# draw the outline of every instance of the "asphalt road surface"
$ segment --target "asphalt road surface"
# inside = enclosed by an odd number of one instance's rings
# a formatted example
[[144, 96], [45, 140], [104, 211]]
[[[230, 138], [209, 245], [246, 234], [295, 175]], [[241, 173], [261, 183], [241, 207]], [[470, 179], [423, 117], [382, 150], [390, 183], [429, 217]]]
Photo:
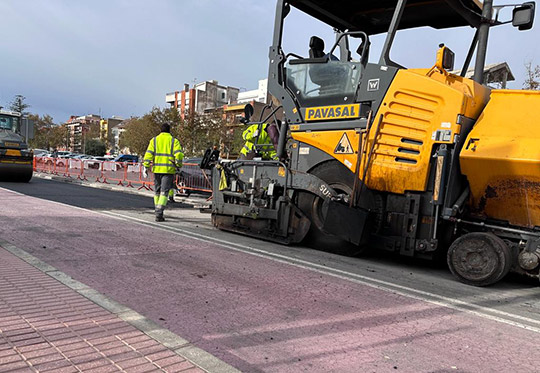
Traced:
[[458, 283], [443, 266], [374, 254], [360, 258], [344, 257], [300, 246], [288, 247], [215, 230], [211, 226], [209, 216], [185, 204], [176, 204], [166, 211], [166, 223], [154, 223], [152, 198], [34, 178], [29, 184], [0, 183], [0, 238], [20, 247], [78, 280], [135, 310], [244, 372], [540, 372], [540, 287], [537, 282], [513, 276], [489, 288], [476, 288]]

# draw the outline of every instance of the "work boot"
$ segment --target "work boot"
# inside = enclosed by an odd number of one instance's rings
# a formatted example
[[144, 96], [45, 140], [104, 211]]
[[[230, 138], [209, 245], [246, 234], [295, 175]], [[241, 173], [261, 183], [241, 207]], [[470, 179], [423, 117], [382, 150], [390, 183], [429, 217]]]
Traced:
[[158, 222], [164, 222], [165, 220], [163, 216], [164, 215], [156, 215], [155, 217], [155, 221]]
[[168, 198], [168, 202], [173, 203], [175, 203], [175, 201], [173, 196], [169, 196]]

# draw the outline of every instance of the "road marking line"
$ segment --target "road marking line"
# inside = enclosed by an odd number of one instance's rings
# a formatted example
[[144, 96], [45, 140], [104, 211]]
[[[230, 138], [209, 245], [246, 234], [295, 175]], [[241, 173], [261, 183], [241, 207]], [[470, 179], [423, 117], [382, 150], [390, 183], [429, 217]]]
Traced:
[[397, 284], [333, 268], [307, 261], [232, 242], [217, 238], [210, 237], [178, 228], [158, 224], [134, 217], [113, 212], [102, 212], [102, 214], [132, 221], [139, 224], [149, 226], [208, 243], [218, 244], [226, 248], [292, 265], [309, 270], [365, 285], [404, 296], [475, 315], [487, 319], [503, 323], [535, 332], [540, 334], [540, 327], [527, 325], [513, 320], [518, 320], [540, 326], [540, 320], [533, 319], [518, 315], [514, 315], [507, 312], [480, 306], [464, 301], [458, 300]]
[[[354, 282], [414, 299], [431, 303], [440, 306], [475, 315], [482, 318], [502, 323], [538, 333], [540, 333], [540, 327], [531, 326], [513, 320], [518, 320], [540, 326], [540, 321], [519, 315], [514, 315], [507, 312], [480, 306], [464, 301], [458, 300], [397, 284], [341, 270], [328, 267], [311, 262], [228, 241], [221, 239], [206, 236], [179, 228], [158, 224], [134, 217], [113, 212], [91, 210], [55, 201], [44, 200], [48, 202], [122, 220], [127, 220], [141, 225], [148, 226], [164, 231], [197, 240], [217, 245], [233, 250], [291, 265], [308, 270], [342, 279], [346, 281]], [[0, 189], [26, 197], [37, 198], [7, 189], [0, 187]]]

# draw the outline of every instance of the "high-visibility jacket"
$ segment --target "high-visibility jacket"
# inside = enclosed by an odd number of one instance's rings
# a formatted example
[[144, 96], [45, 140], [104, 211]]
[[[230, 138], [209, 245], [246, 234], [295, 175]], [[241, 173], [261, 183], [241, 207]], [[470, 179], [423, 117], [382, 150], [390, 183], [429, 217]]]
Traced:
[[[268, 124], [264, 122], [261, 126], [261, 131], [257, 140], [257, 131], [259, 128], [259, 124], [254, 124], [248, 127], [243, 133], [242, 137], [246, 142], [240, 153], [246, 156], [249, 152], [253, 152], [256, 150], [260, 151], [263, 159], [274, 159], [276, 156], [276, 152], [271, 140], [266, 130]], [[257, 141], [256, 144], [263, 145], [256, 148], [255, 150], [255, 141]]]
[[179, 140], [174, 138], [170, 133], [164, 132], [151, 139], [144, 157], [143, 165], [148, 168], [152, 162], [152, 173], [165, 174], [175, 174], [177, 167], [181, 167], [184, 156]]

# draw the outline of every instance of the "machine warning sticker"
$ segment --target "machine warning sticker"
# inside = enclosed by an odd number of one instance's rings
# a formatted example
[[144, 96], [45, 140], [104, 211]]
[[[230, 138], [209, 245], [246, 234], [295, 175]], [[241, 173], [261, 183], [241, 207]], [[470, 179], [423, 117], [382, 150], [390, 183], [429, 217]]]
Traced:
[[450, 130], [437, 130], [432, 133], [432, 140], [439, 142], [450, 142], [452, 139], [452, 131]]
[[354, 154], [353, 149], [346, 133], [343, 133], [343, 134], [334, 151], [335, 154]]
[[309, 155], [310, 148], [308, 147], [300, 147], [299, 150], [299, 154], [302, 155]]
[[346, 105], [341, 105], [327, 106], [315, 107], [307, 108], [305, 114], [305, 121], [328, 120], [332, 120], [354, 118], [358, 118], [360, 115], [360, 104], [350, 104]]

